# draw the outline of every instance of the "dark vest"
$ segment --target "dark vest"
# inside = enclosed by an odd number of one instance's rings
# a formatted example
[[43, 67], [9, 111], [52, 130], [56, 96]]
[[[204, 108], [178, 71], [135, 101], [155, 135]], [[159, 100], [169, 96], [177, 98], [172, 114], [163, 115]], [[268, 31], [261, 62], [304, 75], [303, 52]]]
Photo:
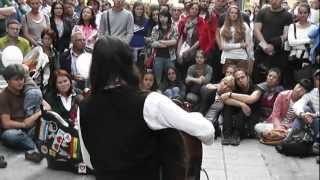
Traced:
[[91, 161], [96, 171], [96, 179], [119, 180], [157, 180], [159, 175], [157, 159], [156, 156], [157, 142], [155, 134], [146, 124], [143, 117], [143, 107], [147, 94], [136, 91], [126, 87], [120, 87], [93, 94], [81, 104], [81, 127], [84, 141], [91, 157]]

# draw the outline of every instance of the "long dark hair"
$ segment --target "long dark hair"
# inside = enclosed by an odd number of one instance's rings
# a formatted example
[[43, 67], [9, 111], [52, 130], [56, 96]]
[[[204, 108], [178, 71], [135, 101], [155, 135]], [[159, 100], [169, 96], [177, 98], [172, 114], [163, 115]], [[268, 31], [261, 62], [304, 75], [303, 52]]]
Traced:
[[63, 19], [64, 11], [64, 7], [62, 3], [57, 1], [58, 2], [54, 2], [52, 5], [51, 10], [51, 18], [53, 21], [54, 17], [54, 10], [57, 5], [61, 5], [62, 7], [62, 13], [63, 11], [61, 19], [62, 17]]
[[[136, 1], [133, 5], [132, 12], [134, 19], [134, 23], [138, 25], [143, 26], [145, 22], [145, 18], [146, 20], [145, 15], [144, 4], [140, 1]], [[143, 8], [143, 10], [142, 17], [138, 17], [135, 13], [135, 8], [139, 6], [142, 6]]]
[[97, 28], [96, 25], [95, 21], [96, 19], [94, 11], [92, 8], [87, 6], [88, 7], [85, 7], [81, 10], [80, 17], [78, 24], [79, 25], [84, 25], [84, 21], [82, 15], [83, 15], [83, 11], [86, 9], [89, 9], [90, 10], [92, 14], [92, 18], [90, 20], [90, 26], [91, 24], [92, 28], [96, 29]]
[[[163, 34], [164, 34], [169, 31], [170, 31], [172, 23], [171, 14], [170, 15], [169, 11], [163, 10], [159, 12], [158, 20], [158, 24], [159, 28]], [[168, 18], [167, 24], [167, 28], [165, 31], [163, 28], [160, 21], [160, 16], [163, 16]]]
[[105, 37], [98, 40], [95, 45], [93, 51], [92, 60], [92, 64], [90, 70], [90, 80], [92, 88], [92, 93], [96, 93], [99, 91], [104, 89], [104, 87], [113, 83], [117, 80], [123, 81], [129, 86], [138, 89], [139, 87], [139, 77], [137, 69], [133, 63], [132, 58], [132, 53], [130, 47], [119, 39], [115, 37]]

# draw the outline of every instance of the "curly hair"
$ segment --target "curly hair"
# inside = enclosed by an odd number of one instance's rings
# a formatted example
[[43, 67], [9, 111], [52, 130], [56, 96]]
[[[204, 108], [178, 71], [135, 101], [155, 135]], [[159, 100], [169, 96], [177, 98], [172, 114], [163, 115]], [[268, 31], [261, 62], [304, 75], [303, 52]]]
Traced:
[[[245, 40], [245, 26], [243, 22], [243, 19], [241, 15], [240, 10], [236, 5], [233, 5], [228, 8], [228, 9], [226, 17], [221, 34], [222, 38], [223, 38], [227, 41], [229, 41], [232, 39], [233, 35], [231, 31], [231, 30], [232, 25], [235, 29], [234, 37], [236, 44]], [[230, 18], [230, 13], [232, 9], [236, 9], [238, 17], [236, 21], [234, 23]]]

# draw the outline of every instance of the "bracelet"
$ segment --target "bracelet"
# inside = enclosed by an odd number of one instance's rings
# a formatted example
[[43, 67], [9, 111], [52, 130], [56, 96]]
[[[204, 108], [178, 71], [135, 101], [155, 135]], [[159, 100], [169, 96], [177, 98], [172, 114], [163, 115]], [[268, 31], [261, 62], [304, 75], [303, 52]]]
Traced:
[[232, 95], [232, 92], [230, 92], [229, 97], [230, 99]]

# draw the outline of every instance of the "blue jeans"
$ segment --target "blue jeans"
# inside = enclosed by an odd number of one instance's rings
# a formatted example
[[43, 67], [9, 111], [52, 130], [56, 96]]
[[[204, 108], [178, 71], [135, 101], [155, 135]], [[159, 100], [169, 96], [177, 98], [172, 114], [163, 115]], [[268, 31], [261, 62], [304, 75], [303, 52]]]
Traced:
[[157, 84], [159, 87], [161, 82], [162, 84], [162, 82], [164, 78], [163, 79], [164, 75], [163, 77], [165, 71], [169, 66], [173, 66], [173, 61], [170, 60], [170, 58], [156, 57], [155, 56], [153, 67], [154, 74], [156, 78]]
[[24, 92], [25, 97], [24, 100], [24, 110], [27, 118], [28, 117], [32, 115], [36, 112], [40, 110], [40, 106], [42, 102], [42, 93], [40, 89], [38, 88], [34, 88], [32, 89], [28, 89], [28, 90]]
[[180, 88], [178, 87], [172, 87], [174, 88], [166, 89], [163, 93], [163, 94], [170, 98], [179, 97], [180, 95], [179, 96]]
[[15, 149], [22, 150], [26, 151], [36, 149], [36, 145], [34, 141], [33, 142], [34, 132], [34, 128], [32, 128], [28, 130], [16, 129], [7, 129], [2, 132], [1, 137], [3, 144], [7, 146]]

